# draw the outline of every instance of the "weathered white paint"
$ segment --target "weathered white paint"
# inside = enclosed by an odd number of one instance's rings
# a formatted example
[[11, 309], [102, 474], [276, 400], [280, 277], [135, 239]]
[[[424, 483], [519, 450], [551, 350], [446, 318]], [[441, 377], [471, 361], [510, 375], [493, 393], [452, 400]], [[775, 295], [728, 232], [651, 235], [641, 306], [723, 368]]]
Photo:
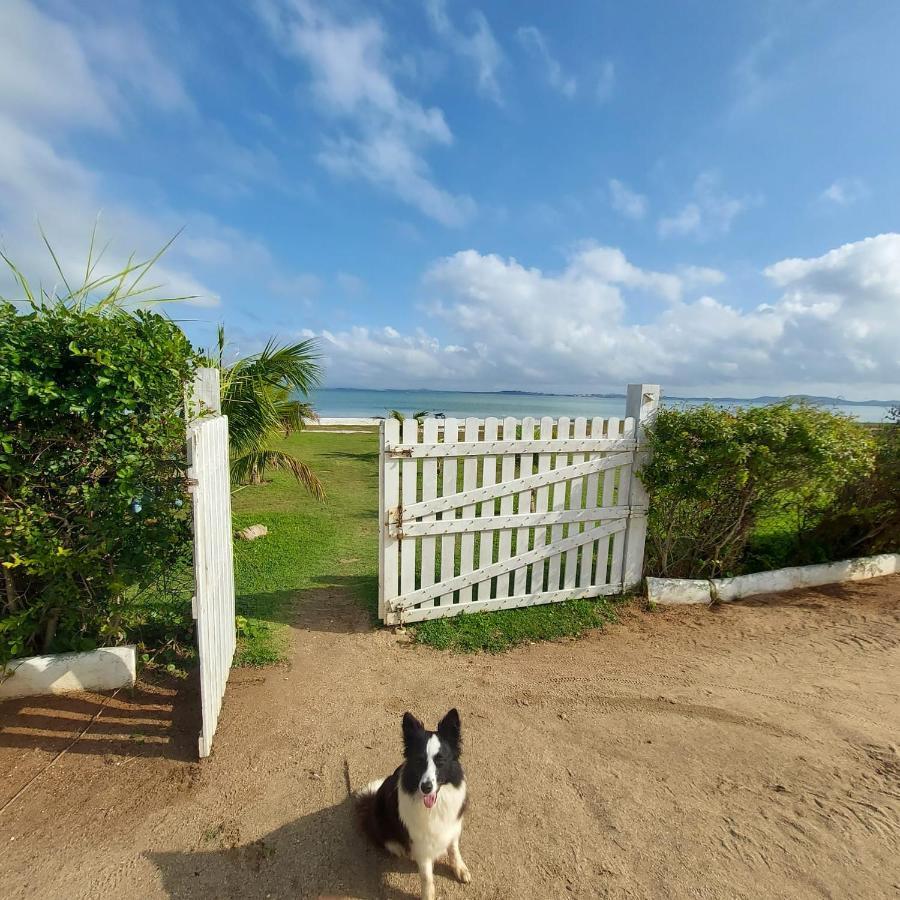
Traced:
[[12, 660], [0, 671], [0, 698], [4, 699], [45, 694], [60, 694], [75, 691], [105, 691], [133, 685], [136, 677], [136, 648], [132, 645], [102, 648], [86, 652], [44, 655]]
[[647, 578], [647, 596], [650, 601], [665, 605], [696, 603], [708, 603], [714, 599], [727, 602], [754, 595], [878, 577], [900, 573], [900, 554], [884, 554], [829, 563], [787, 568], [721, 579], [701, 580]]
[[712, 581], [712, 590], [716, 598], [722, 601], [729, 601], [752, 595], [841, 582], [860, 580], [898, 573], [900, 569], [900, 554], [885, 554], [876, 556], [858, 558], [830, 563], [780, 569]]
[[575, 453], [625, 451], [635, 449], [636, 441], [632, 438], [611, 439], [607, 438], [577, 439], [569, 439], [533, 440], [489, 440], [468, 442], [442, 443], [431, 442], [416, 444], [404, 443], [386, 448], [387, 453], [392, 456], [412, 458], [436, 458], [531, 453], [537, 452], [554, 453]]
[[236, 644], [228, 424], [227, 417], [219, 415], [200, 418], [188, 423], [188, 476], [192, 481], [195, 591], [193, 611], [196, 622], [200, 674], [202, 725], [199, 741], [200, 758], [209, 756]]
[[[628, 384], [626, 399], [626, 417], [633, 420], [634, 433], [639, 445], [644, 445], [646, 429], [651, 426], [659, 408], [661, 391], [659, 385], [641, 384]], [[636, 514], [630, 519], [625, 538], [623, 582], [630, 588], [637, 587], [642, 580], [647, 524], [646, 514]], [[646, 507], [649, 501], [648, 493], [639, 476], [641, 467], [648, 461], [646, 450], [639, 450], [635, 456], [633, 471], [628, 473], [627, 486], [629, 490], [625, 502], [634, 507]], [[624, 493], [621, 484], [619, 493]]]
[[682, 579], [651, 577], [646, 577], [646, 584], [647, 597], [650, 602], [665, 605], [676, 605], [706, 603], [711, 603], [710, 581], [705, 579]]
[[186, 407], [188, 420], [193, 420], [204, 416], [221, 414], [220, 374], [218, 368], [206, 367], [200, 367], [195, 372], [193, 383], [186, 389]]

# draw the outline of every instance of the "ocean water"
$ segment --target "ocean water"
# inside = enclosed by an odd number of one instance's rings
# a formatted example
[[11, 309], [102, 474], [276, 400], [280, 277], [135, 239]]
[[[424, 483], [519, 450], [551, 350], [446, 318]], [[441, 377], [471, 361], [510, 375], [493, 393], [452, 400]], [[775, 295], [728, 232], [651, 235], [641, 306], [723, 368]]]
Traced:
[[[331, 389], [323, 388], [313, 393], [313, 403], [320, 416], [356, 418], [386, 416], [393, 408], [407, 414], [423, 411], [461, 418], [468, 416], [497, 417], [512, 416], [516, 418], [567, 415], [571, 417], [625, 416], [625, 397], [601, 397], [586, 395], [570, 395], [400, 390]], [[823, 404], [824, 407], [851, 415], [864, 422], [882, 422], [887, 415], [889, 407], [834, 403]], [[760, 405], [749, 401], [726, 399], [707, 401], [664, 398], [664, 403], [671, 405], [697, 405], [703, 402], [712, 402], [726, 407]]]

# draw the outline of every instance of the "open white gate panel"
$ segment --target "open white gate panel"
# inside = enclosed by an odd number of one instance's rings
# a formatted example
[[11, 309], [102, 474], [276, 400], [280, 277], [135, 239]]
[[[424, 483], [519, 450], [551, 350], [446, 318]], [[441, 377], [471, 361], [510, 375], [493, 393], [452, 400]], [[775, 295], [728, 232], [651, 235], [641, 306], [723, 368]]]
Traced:
[[228, 420], [224, 415], [197, 419], [188, 425], [188, 475], [192, 482], [194, 546], [195, 593], [193, 608], [197, 634], [201, 692], [202, 728], [199, 740], [199, 756], [209, 756], [236, 644], [229, 459]]
[[[466, 612], [524, 606], [621, 592], [640, 568], [640, 560], [628, 566], [626, 536], [638, 520], [644, 526], [646, 496], [632, 478], [637, 444], [634, 418], [480, 419], [458, 419], [386, 420], [382, 429], [381, 449], [379, 613], [386, 623], [413, 622]], [[643, 555], [643, 531], [640, 526], [632, 550]]]

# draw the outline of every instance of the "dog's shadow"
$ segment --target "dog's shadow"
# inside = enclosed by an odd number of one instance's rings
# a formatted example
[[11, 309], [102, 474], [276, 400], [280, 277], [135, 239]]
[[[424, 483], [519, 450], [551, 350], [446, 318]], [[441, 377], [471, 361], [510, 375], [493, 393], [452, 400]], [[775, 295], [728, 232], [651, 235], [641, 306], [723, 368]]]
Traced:
[[249, 844], [221, 847], [223, 835], [211, 829], [199, 839], [211, 847], [191, 852], [157, 853], [147, 854], [160, 871], [164, 887], [171, 898], [298, 898], [374, 900], [417, 900], [419, 894], [406, 892], [388, 884], [385, 875], [390, 872], [417, 873], [414, 863], [384, 855], [369, 846], [356, 829], [352, 802], [350, 797], [341, 803], [310, 814], [286, 825]]

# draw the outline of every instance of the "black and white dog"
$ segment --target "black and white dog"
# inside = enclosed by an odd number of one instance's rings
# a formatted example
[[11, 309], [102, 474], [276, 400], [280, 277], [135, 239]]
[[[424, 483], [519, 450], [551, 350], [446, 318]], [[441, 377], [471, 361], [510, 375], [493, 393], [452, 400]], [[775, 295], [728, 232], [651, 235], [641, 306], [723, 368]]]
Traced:
[[472, 878], [460, 852], [459, 844], [467, 802], [466, 781], [459, 761], [462, 746], [460, 717], [456, 709], [451, 709], [440, 722], [436, 732], [427, 731], [422, 723], [407, 711], [402, 720], [404, 761], [390, 777], [369, 783], [357, 796], [357, 810], [362, 830], [377, 846], [398, 856], [410, 856], [417, 864], [420, 872], [423, 900], [434, 900], [433, 863], [446, 852], [457, 880], [468, 884]]

